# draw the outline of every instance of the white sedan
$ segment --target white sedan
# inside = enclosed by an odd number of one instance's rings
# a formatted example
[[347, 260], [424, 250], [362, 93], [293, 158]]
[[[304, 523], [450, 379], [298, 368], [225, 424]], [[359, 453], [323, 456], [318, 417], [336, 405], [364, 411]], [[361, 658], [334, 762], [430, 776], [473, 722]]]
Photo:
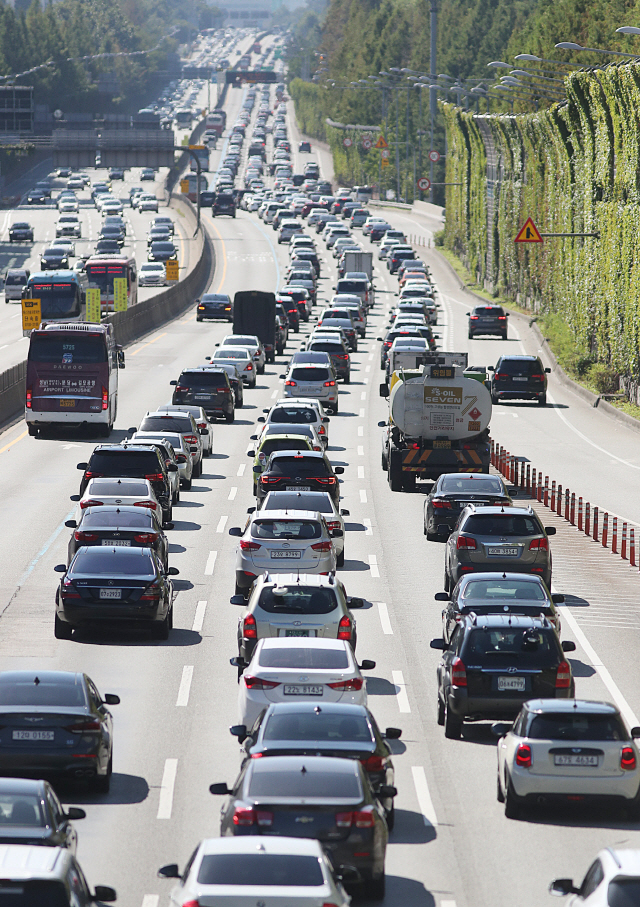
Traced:
[[148, 507], [160, 515], [162, 511], [150, 481], [146, 479], [134, 478], [116, 478], [98, 477], [90, 479], [83, 495], [72, 495], [71, 500], [78, 501], [77, 521], [79, 519], [83, 510], [90, 506], [113, 505]]
[[236, 366], [240, 375], [245, 383], [251, 387], [256, 387], [256, 379], [257, 367], [249, 350], [243, 347], [235, 347], [225, 346], [215, 352], [213, 357], [206, 357], [206, 359], [214, 365], [219, 364], [232, 364]]
[[139, 286], [166, 286], [166, 272], [164, 264], [157, 262], [149, 262], [141, 264], [139, 271]]
[[251, 727], [261, 712], [274, 702], [297, 702], [303, 700], [348, 703], [367, 706], [367, 692], [361, 669], [372, 670], [376, 663], [368, 660], [358, 665], [349, 641], [332, 639], [314, 640], [312, 645], [307, 638], [278, 638], [260, 639], [248, 666], [238, 658], [232, 659], [232, 663], [244, 672], [240, 680], [238, 701], [239, 723]]

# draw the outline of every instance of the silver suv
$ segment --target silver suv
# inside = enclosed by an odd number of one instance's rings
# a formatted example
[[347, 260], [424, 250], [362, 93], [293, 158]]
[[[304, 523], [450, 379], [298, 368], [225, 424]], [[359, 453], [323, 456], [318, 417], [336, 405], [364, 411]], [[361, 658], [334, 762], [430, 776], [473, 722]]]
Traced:
[[79, 864], [68, 849], [30, 845], [0, 845], [0, 864], [2, 868], [2, 878], [0, 882], [0, 903], [6, 902], [13, 907], [32, 907], [37, 904], [49, 907], [86, 907], [97, 902], [112, 902], [116, 900], [116, 890], [106, 886], [96, 886], [95, 891], [91, 892]]
[[464, 508], [454, 530], [448, 539], [445, 554], [445, 591], [450, 592], [462, 576], [472, 572], [490, 572], [530, 573], [540, 576], [551, 589], [552, 561], [548, 538], [556, 533], [555, 527], [543, 527], [537, 515], [531, 506], [521, 507], [476, 506], [472, 504]]

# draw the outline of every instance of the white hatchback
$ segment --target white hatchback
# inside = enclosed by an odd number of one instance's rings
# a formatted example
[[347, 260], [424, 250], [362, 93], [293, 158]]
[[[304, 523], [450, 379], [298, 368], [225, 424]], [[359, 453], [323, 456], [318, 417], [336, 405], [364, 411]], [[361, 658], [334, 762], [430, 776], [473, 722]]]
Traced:
[[312, 397], [321, 402], [325, 407], [336, 410], [338, 401], [338, 388], [335, 375], [332, 369], [326, 366], [309, 363], [293, 365], [284, 376], [284, 397]]
[[89, 479], [83, 496], [72, 495], [71, 500], [78, 501], [77, 520], [79, 521], [83, 510], [90, 506], [113, 505], [144, 507], [154, 510], [161, 516], [162, 511], [150, 481], [146, 479], [124, 477], [120, 478], [97, 477]]

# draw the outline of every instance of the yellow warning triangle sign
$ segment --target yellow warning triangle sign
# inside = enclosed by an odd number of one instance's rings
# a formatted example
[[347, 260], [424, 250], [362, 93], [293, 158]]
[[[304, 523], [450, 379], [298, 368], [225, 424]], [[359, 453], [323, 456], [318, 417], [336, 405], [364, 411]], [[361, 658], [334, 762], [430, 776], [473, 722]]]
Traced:
[[515, 238], [515, 243], [542, 243], [543, 239], [538, 230], [531, 217], [529, 217]]
[[388, 144], [385, 139], [384, 136], [380, 135], [377, 142], [376, 143], [373, 147], [376, 149], [384, 149], [388, 148]]

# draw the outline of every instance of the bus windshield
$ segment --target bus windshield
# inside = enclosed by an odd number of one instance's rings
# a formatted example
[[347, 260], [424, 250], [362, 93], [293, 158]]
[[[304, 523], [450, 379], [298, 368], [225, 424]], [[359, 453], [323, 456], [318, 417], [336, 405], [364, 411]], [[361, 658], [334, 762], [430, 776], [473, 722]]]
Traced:
[[104, 334], [90, 335], [64, 334], [60, 332], [52, 333], [39, 333], [34, 332], [31, 337], [28, 355], [29, 362], [75, 364], [102, 363], [107, 361], [107, 349]]
[[64, 280], [59, 281], [55, 280], [48, 282], [38, 281], [29, 285], [29, 291], [32, 298], [39, 298], [41, 302], [41, 316], [43, 320], [50, 318], [66, 318], [79, 317], [81, 313], [81, 298], [79, 286], [72, 281]]
[[101, 263], [92, 264], [88, 263], [85, 269], [89, 282], [89, 286], [100, 288], [101, 293], [112, 295], [114, 290], [113, 284], [114, 278], [127, 278], [127, 266], [122, 263], [115, 263], [111, 264]]

